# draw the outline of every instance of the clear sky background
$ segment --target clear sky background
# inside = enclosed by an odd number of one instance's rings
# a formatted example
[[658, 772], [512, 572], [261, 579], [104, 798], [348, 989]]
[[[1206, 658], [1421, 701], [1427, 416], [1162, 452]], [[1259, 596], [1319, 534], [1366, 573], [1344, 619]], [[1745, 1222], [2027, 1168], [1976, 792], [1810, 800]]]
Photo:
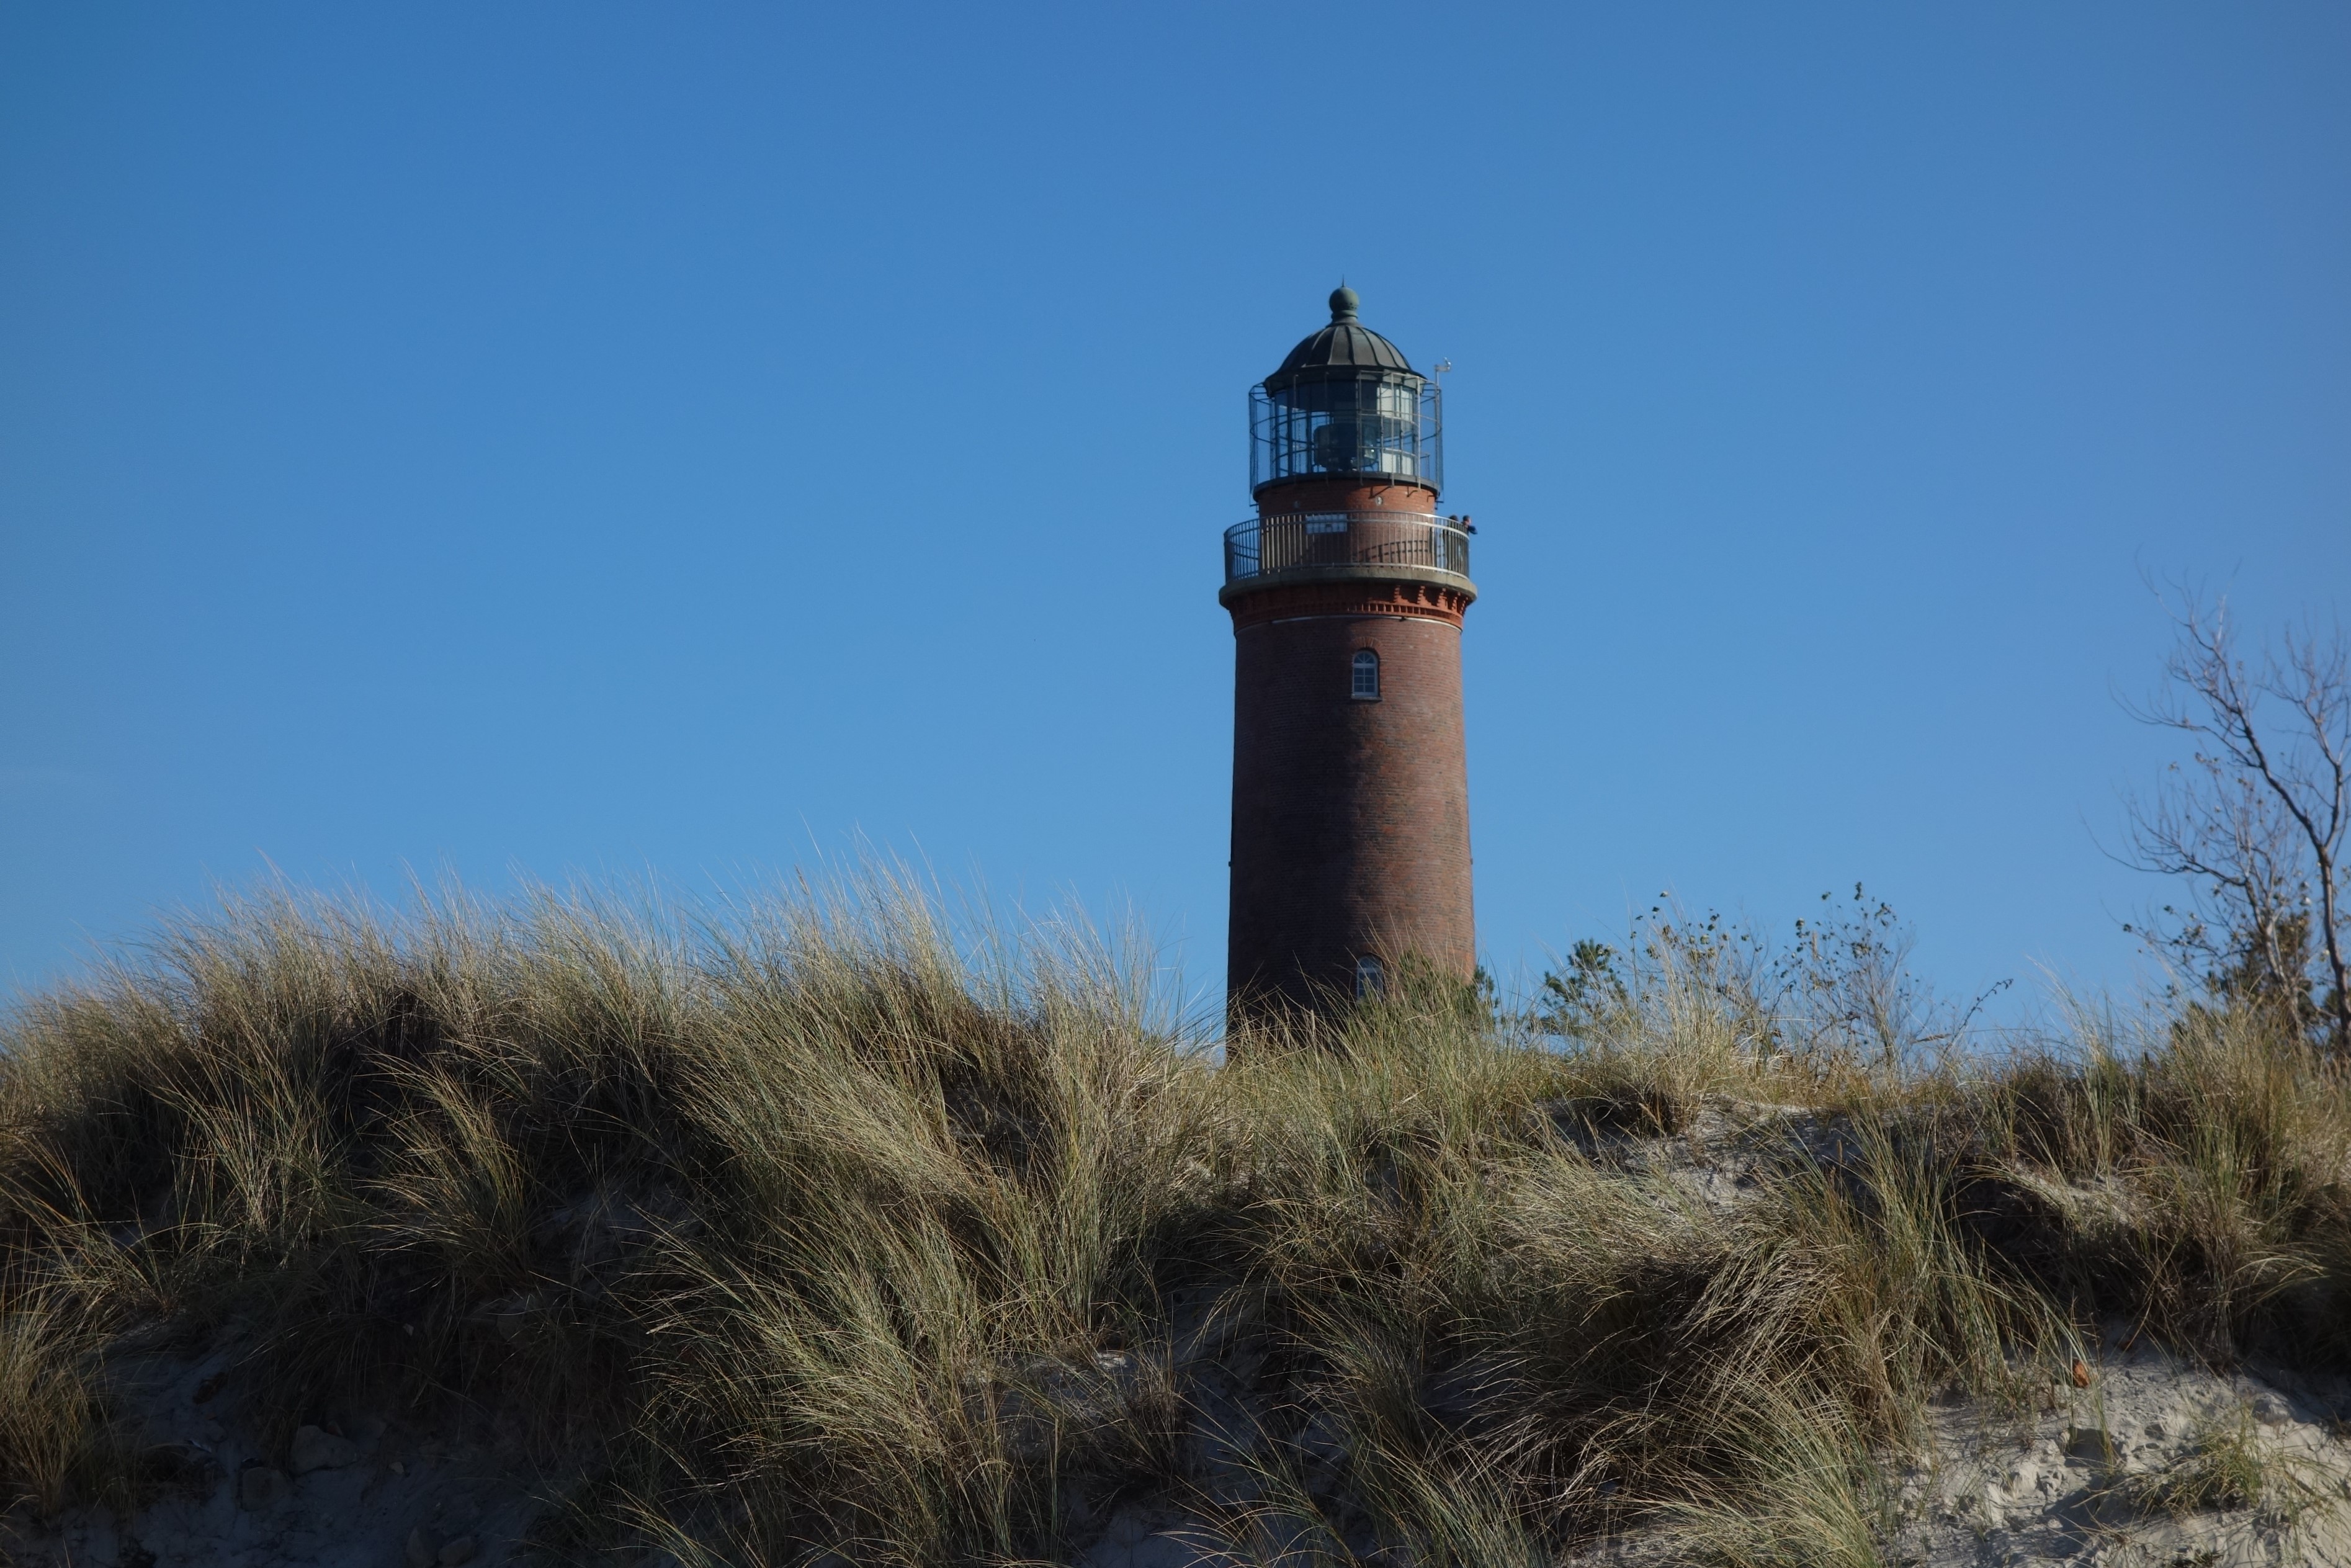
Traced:
[[1859, 879], [1917, 925], [1924, 969], [1953, 990], [2039, 972], [2126, 986], [2135, 958], [2116, 924], [2158, 889], [2099, 852], [2165, 752], [2113, 700], [2148, 686], [2168, 634], [2142, 574], [2200, 574], [2259, 626], [2346, 607], [2351, 545], [2351, 8], [2117, 5], [6, 5], [0, 8], [0, 996], [64, 973], [164, 908], [266, 874], [399, 893], [408, 866], [493, 887], [579, 873], [727, 887], [872, 840], [1013, 901], [1134, 907], [1204, 993], [1222, 984], [1231, 670], [1217, 535], [1248, 510], [1244, 393], [1311, 329], [1341, 274], [1416, 365], [1448, 357], [1448, 507], [1479, 521], [1466, 661], [1480, 938], [1505, 977], [1673, 891], [1776, 926]]

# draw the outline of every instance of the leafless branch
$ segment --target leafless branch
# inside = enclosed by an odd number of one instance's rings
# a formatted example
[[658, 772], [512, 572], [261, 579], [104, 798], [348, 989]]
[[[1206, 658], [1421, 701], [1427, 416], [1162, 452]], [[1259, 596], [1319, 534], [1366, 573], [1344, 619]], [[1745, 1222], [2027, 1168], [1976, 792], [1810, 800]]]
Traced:
[[[2194, 890], [2188, 910], [2168, 909], [2155, 939], [2176, 954], [2200, 962], [2214, 989], [2288, 1007], [2304, 1025], [2324, 1028], [2336, 1051], [2351, 1055], [2351, 986], [2346, 986], [2341, 850], [2351, 821], [2351, 662], [2340, 627], [2290, 631], [2253, 665], [2240, 655], [2226, 601], [2181, 589], [2167, 605], [2179, 634], [2164, 667], [2165, 684], [2147, 705], [2125, 704], [2135, 718], [2184, 737], [2190, 758], [2172, 766], [2152, 800], [2129, 799], [2131, 863], [2146, 871], [2188, 879]], [[2313, 967], [2325, 994], [2313, 1000]], [[2281, 706], [2286, 716], [2273, 726], [2269, 717]]]

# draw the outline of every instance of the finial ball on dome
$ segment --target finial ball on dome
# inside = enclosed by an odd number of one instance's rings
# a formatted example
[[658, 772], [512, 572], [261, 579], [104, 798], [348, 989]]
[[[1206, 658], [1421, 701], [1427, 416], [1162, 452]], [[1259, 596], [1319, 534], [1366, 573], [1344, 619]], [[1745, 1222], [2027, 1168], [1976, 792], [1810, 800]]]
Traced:
[[1329, 296], [1329, 302], [1333, 322], [1352, 320], [1355, 319], [1360, 302], [1357, 293], [1343, 284]]

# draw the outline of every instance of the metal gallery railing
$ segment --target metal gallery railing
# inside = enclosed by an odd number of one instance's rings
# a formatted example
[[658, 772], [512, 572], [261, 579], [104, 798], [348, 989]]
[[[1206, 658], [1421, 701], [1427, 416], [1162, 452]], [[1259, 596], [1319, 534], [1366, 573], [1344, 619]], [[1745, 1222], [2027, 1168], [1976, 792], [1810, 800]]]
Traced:
[[1468, 528], [1461, 519], [1438, 515], [1375, 510], [1290, 514], [1248, 519], [1225, 532], [1225, 566], [1228, 583], [1293, 570], [1331, 566], [1399, 566], [1468, 575]]

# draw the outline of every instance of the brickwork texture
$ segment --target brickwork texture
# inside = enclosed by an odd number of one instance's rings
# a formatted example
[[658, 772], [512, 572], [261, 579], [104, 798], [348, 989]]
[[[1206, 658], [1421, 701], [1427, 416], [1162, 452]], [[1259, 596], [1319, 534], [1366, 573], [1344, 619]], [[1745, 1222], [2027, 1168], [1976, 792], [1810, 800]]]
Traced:
[[[1467, 980], [1475, 969], [1475, 948], [1459, 640], [1466, 594], [1414, 583], [1368, 582], [1267, 587], [1232, 599], [1237, 652], [1228, 995], [1237, 1015], [1287, 1005], [1311, 1008], [1354, 994], [1358, 958], [1373, 955], [1392, 973], [1410, 953]], [[1354, 654], [1366, 648], [1380, 655], [1380, 697], [1371, 702], [1351, 696]]]

